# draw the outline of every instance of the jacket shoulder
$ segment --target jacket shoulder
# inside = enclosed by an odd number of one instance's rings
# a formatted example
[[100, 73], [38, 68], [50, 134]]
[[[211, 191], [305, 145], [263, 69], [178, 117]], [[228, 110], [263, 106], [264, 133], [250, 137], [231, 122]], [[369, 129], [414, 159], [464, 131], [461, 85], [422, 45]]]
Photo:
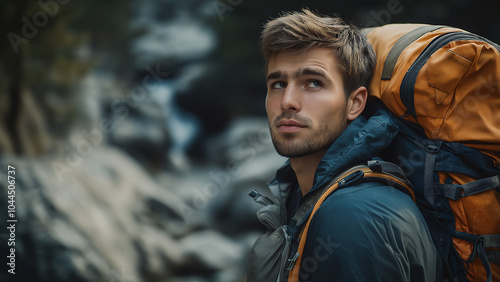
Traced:
[[313, 217], [310, 226], [310, 231], [315, 232], [316, 237], [324, 234], [335, 234], [339, 237], [366, 239], [374, 238], [374, 234], [381, 237], [386, 240], [390, 238], [399, 240], [399, 236], [404, 236], [409, 239], [416, 237], [430, 237], [427, 226], [423, 217], [418, 208], [411, 198], [406, 194], [392, 187], [378, 183], [364, 183], [355, 186], [344, 188], [334, 193], [324, 201]]
[[316, 213], [315, 217], [321, 218], [325, 216], [326, 221], [345, 218], [335, 216], [335, 214], [349, 215], [349, 219], [358, 221], [362, 221], [366, 219], [371, 220], [378, 218], [392, 217], [400, 218], [404, 216], [408, 217], [407, 219], [412, 221], [417, 218], [424, 220], [414, 201], [408, 195], [397, 189], [377, 182], [368, 182], [340, 189], [325, 200]]
[[[309, 273], [315, 282], [334, 277], [340, 281], [410, 281], [410, 277], [422, 278], [420, 281], [432, 281], [435, 276], [437, 261], [437, 253], [426, 224], [416, 205], [408, 195], [392, 187], [377, 183], [365, 183], [355, 186], [344, 188], [332, 194], [319, 208], [311, 221], [301, 266], [303, 275], [307, 275], [308, 264], [316, 263], [316, 270]], [[423, 279], [423, 275], [430, 279]]]

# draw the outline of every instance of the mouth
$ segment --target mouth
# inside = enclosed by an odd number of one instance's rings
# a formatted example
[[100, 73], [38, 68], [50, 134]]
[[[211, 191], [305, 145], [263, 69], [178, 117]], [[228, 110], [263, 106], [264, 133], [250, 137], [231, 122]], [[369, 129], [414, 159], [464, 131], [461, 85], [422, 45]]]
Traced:
[[280, 132], [287, 133], [291, 133], [296, 132], [307, 127], [307, 126], [296, 121], [288, 119], [284, 119], [279, 122], [278, 121], [277, 127]]

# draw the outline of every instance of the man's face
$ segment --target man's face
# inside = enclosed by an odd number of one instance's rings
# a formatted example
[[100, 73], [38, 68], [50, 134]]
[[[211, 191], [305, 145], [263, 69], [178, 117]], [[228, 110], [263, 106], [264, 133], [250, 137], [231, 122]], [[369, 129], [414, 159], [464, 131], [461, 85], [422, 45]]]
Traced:
[[344, 92], [342, 77], [336, 67], [337, 63], [330, 49], [324, 48], [314, 48], [296, 55], [291, 51], [280, 52], [272, 59], [268, 63], [266, 110], [268, 116], [273, 144], [280, 155], [294, 158], [306, 156], [321, 151], [326, 151], [348, 125], [347, 110], [347, 99]]

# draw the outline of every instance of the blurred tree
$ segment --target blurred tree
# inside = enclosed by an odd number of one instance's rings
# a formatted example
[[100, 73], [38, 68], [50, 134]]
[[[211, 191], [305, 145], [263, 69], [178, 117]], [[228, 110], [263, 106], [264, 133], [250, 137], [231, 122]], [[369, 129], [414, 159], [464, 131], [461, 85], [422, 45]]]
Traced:
[[2, 1], [0, 12], [0, 32], [4, 37], [0, 44], [0, 51], [2, 55], [0, 59], [0, 151], [4, 153], [12, 153], [32, 156], [44, 153], [54, 148], [58, 140], [66, 135], [77, 117], [81, 114], [77, 101], [76, 86], [92, 67], [109, 69], [120, 74], [130, 63], [127, 42], [135, 35], [128, 26], [131, 14], [130, 1], [71, 1], [65, 0], [33, 1]]

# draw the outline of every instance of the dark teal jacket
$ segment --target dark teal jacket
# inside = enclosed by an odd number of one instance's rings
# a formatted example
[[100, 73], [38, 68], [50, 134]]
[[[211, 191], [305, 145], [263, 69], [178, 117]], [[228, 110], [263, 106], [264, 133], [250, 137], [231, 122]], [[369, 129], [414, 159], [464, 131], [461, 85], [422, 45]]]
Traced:
[[[440, 259], [424, 219], [413, 200], [406, 194], [392, 187], [373, 182], [354, 185], [334, 192], [322, 205], [313, 217], [309, 230], [300, 268], [300, 281], [439, 281], [441, 273]], [[313, 187], [310, 192], [300, 199], [302, 203], [311, 193], [342, 172], [355, 165], [362, 164], [375, 157], [388, 146], [398, 132], [398, 128], [385, 111], [380, 110], [368, 119], [362, 116], [355, 119], [331, 146], [319, 164], [315, 174]], [[286, 221], [286, 207], [286, 199], [290, 193], [295, 193], [298, 188], [293, 170], [288, 161], [277, 173], [276, 178], [268, 184], [281, 206], [282, 219]], [[292, 248], [292, 255], [297, 247], [296, 243]]]

